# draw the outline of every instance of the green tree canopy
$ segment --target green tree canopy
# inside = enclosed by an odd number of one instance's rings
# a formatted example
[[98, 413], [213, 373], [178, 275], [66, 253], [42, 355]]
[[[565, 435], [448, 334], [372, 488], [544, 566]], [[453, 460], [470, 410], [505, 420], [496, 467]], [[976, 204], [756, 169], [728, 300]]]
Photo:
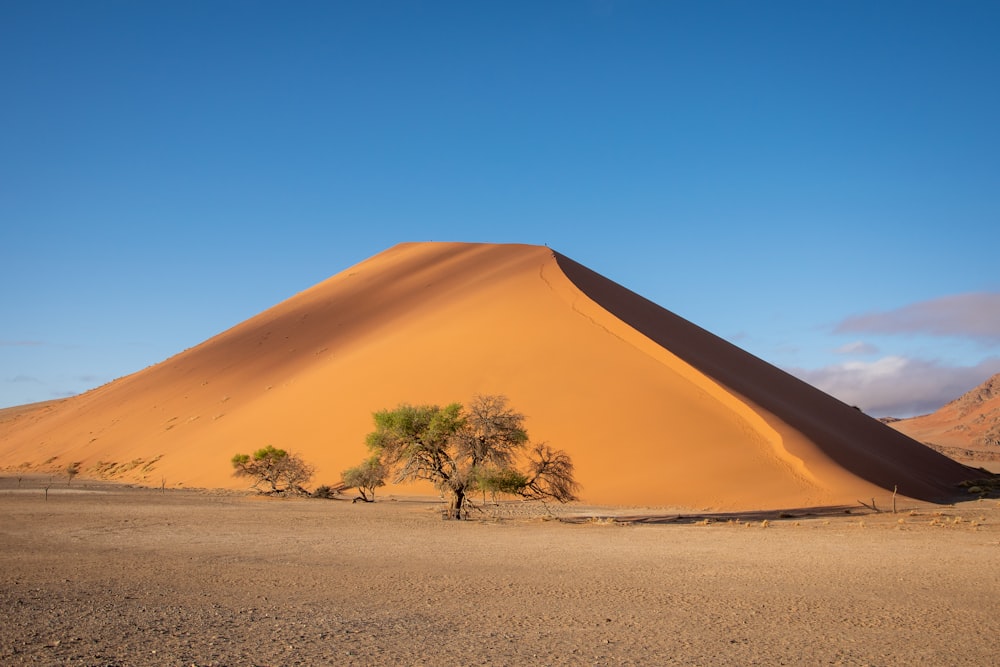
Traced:
[[345, 470], [342, 474], [342, 485], [346, 488], [356, 488], [360, 495], [360, 499], [366, 502], [374, 502], [375, 489], [385, 485], [385, 478], [388, 472], [378, 456], [372, 456], [357, 466]]
[[248, 477], [253, 480], [252, 487], [259, 489], [264, 485], [269, 493], [282, 493], [287, 492], [306, 493], [302, 486], [310, 480], [314, 472], [313, 468], [296, 455], [270, 445], [255, 451], [252, 455], [244, 454], [237, 454], [232, 457], [231, 461], [236, 477]]
[[374, 457], [393, 473], [396, 482], [428, 480], [450, 497], [448, 517], [462, 518], [468, 494], [475, 490], [562, 501], [575, 500], [578, 485], [573, 478], [573, 465], [568, 455], [545, 445], [536, 445], [526, 454], [529, 438], [524, 426], [524, 416], [508, 407], [506, 398], [498, 395], [481, 395], [473, 398], [467, 409], [457, 402], [446, 406], [403, 404], [394, 409], [374, 413], [375, 430], [367, 436], [367, 444]]

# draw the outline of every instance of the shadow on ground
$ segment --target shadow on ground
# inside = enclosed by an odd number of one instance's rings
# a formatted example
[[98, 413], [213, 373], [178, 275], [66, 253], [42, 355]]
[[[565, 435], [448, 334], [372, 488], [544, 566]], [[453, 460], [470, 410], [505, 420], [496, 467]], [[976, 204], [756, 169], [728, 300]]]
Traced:
[[681, 514], [657, 514], [568, 516], [560, 518], [560, 521], [577, 524], [598, 522], [628, 524], [690, 524], [710, 522], [750, 522], [806, 519], [850, 515], [867, 515], [875, 512], [864, 506], [839, 505], [803, 508], [734, 512]]

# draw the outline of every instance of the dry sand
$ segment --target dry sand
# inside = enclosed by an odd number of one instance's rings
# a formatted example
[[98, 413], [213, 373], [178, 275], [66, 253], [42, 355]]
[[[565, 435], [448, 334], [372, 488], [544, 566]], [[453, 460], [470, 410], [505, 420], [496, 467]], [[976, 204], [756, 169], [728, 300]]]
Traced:
[[1000, 506], [995, 499], [938, 507], [908, 503], [898, 513], [771, 516], [764, 528], [761, 514], [658, 524], [622, 523], [584, 518], [609, 514], [673, 518], [664, 511], [569, 506], [559, 511], [578, 522], [524, 518], [461, 522], [442, 522], [438, 503], [408, 499], [366, 505], [306, 499], [274, 500], [229, 493], [126, 488], [91, 482], [58, 480], [45, 499], [44, 480], [0, 477], [0, 604], [5, 611], [0, 640], [1, 665], [654, 665], [840, 664], [845, 665], [981, 665], [995, 663], [1000, 624]]

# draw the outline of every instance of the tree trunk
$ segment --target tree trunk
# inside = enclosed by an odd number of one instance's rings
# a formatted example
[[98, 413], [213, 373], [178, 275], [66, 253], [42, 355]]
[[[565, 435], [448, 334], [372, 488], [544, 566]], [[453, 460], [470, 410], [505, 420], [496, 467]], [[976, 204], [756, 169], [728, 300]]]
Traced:
[[448, 511], [448, 518], [458, 520], [462, 519], [462, 512], [464, 505], [465, 495], [464, 491], [455, 490], [453, 493], [452, 501]]

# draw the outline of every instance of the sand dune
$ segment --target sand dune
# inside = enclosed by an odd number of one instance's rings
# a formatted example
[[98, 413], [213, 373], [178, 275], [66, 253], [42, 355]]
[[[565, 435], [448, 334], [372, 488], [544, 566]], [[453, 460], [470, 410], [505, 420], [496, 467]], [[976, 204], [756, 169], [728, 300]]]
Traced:
[[84, 473], [155, 485], [242, 488], [246, 482], [231, 477], [230, 456], [269, 444], [295, 451], [317, 466], [316, 483], [335, 482], [341, 470], [362, 460], [373, 411], [402, 403], [443, 403], [467, 400], [477, 393], [502, 393], [526, 416], [530, 436], [570, 452], [587, 502], [725, 509], [755, 509], [853, 503], [857, 498], [886, 497], [897, 485], [901, 494], [925, 500], [949, 498], [956, 482], [971, 477], [965, 468], [547, 248], [521, 245], [419, 243], [397, 245], [166, 361], [79, 396], [0, 416], [0, 466], [41, 470], [80, 460]]
[[892, 427], [910, 437], [925, 443], [961, 461], [995, 470], [1000, 469], [1000, 374], [993, 376], [982, 384], [930, 414], [892, 422]]

